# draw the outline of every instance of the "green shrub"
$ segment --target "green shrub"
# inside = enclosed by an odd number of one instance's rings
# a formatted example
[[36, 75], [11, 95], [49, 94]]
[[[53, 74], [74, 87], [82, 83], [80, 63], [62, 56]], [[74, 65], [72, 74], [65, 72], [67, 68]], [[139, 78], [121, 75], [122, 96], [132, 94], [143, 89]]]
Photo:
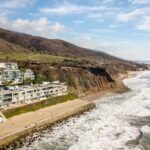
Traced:
[[37, 75], [36, 74], [35, 79], [33, 82], [34, 84], [38, 84], [44, 82], [42, 81], [46, 81], [46, 77], [42, 75]]
[[7, 119], [8, 118], [13, 117], [13, 116], [28, 112], [34, 111], [50, 106], [55, 105], [59, 103], [62, 103], [68, 101], [73, 100], [79, 97], [77, 95], [73, 93], [70, 93], [67, 95], [56, 97], [51, 97], [45, 100], [30, 104], [16, 108], [11, 109], [4, 112], [3, 112]]

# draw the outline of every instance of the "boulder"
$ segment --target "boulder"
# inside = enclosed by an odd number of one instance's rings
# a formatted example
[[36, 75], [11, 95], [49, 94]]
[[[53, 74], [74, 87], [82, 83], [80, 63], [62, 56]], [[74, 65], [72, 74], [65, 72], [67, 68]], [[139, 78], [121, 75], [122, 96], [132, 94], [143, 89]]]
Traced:
[[146, 125], [141, 128], [141, 132], [142, 136], [140, 137], [142, 137], [139, 142], [140, 146], [142, 150], [150, 150], [150, 126]]

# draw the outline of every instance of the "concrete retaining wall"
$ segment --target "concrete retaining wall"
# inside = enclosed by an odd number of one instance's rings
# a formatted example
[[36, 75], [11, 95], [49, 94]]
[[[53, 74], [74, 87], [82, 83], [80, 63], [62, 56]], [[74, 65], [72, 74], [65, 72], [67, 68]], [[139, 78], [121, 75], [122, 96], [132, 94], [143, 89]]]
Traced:
[[68, 111], [64, 112], [63, 112], [60, 114], [56, 116], [48, 118], [44, 120], [37, 122], [29, 127], [28, 127], [25, 129], [4, 137], [0, 138], [0, 149], [5, 149], [6, 147], [7, 146], [12, 143], [18, 141], [16, 140], [20, 140], [20, 139], [25, 137], [29, 135], [32, 135], [33, 133], [45, 128], [54, 124], [55, 123], [56, 123], [74, 115], [76, 115], [93, 108], [95, 107], [95, 104], [93, 103], [88, 103], [84, 105], [77, 108], [73, 108]]

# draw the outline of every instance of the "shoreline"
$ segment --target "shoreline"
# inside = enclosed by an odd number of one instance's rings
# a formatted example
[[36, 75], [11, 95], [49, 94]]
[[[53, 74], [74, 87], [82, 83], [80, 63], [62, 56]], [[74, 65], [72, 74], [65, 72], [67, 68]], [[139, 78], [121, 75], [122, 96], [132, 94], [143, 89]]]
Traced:
[[[12, 117], [2, 124], [0, 124], [0, 128], [2, 132], [0, 134], [0, 149], [5, 149], [11, 144], [18, 142], [23, 138], [34, 133], [44, 129], [47, 127], [50, 127], [57, 123], [61, 122], [70, 117], [74, 116], [78, 114], [82, 114], [84, 112], [94, 108], [96, 106], [95, 103], [97, 100], [109, 94], [113, 94], [119, 92], [127, 92], [129, 89], [123, 84], [123, 80], [127, 78], [129, 78], [129, 73], [123, 75], [122, 76], [121, 74], [116, 83], [116, 86], [111, 88], [112, 89], [106, 89], [102, 91], [94, 93], [89, 94], [78, 99], [72, 101], [59, 104], [41, 109], [34, 112], [30, 112], [16, 116]], [[24, 123], [24, 120], [28, 120], [27, 123]], [[42, 113], [43, 117], [40, 117]]]
[[91, 102], [95, 102], [99, 99], [104, 97], [108, 95], [111, 95], [117, 93], [121, 93], [128, 92], [130, 89], [124, 85], [123, 81], [124, 79], [128, 79], [128, 78], [136, 76], [137, 72], [130, 71], [130, 72], [125, 73], [127, 74], [120, 74], [119, 78], [116, 80], [116, 86], [110, 89], [111, 88], [106, 89], [102, 91], [96, 92], [91, 93], [85, 96], [82, 96], [81, 99], [84, 100]]
[[[12, 117], [5, 122], [1, 124], [0, 125], [0, 131], [1, 129], [0, 136], [0, 149], [7, 149], [7, 147], [15, 142], [19, 142], [20, 139], [25, 138], [25, 137], [41, 130], [47, 127], [49, 127], [58, 122], [60, 122], [64, 120], [69, 117], [79, 114], [80, 114], [91, 109], [95, 107], [95, 104], [90, 102], [88, 102], [78, 99], [75, 100], [66, 102], [67, 103], [60, 104], [53, 106], [48, 107], [43, 109], [37, 110], [39, 111], [31, 112], [27, 113]], [[26, 123], [25, 121], [26, 119]]]

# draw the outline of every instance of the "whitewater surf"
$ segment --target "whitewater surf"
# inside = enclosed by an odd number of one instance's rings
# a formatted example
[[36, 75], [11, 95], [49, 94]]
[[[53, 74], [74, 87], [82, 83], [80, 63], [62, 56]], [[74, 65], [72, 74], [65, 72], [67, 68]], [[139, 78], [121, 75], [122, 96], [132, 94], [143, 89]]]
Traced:
[[139, 136], [140, 132], [140, 127], [144, 124], [149, 124], [150, 122], [150, 76], [150, 71], [143, 71], [145, 72], [140, 72], [134, 77], [124, 80], [124, 84], [132, 90], [125, 93], [116, 94], [102, 98], [102, 99], [97, 100], [96, 104], [96, 108], [78, 117], [71, 118], [66, 122], [64, 122], [54, 127], [53, 130], [48, 129], [43, 131], [42, 133], [35, 133], [30, 141], [28, 136], [20, 149], [21, 150], [81, 150], [140, 150], [138, 143], [130, 142], [135, 140]]

